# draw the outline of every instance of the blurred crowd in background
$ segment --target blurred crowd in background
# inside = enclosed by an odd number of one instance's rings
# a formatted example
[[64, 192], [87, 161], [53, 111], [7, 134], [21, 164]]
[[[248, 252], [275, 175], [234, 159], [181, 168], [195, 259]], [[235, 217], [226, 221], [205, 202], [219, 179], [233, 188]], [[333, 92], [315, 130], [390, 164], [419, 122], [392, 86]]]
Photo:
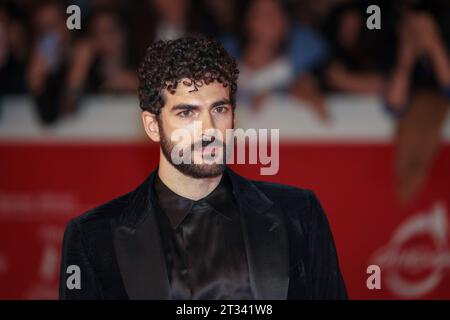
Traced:
[[[397, 160], [399, 183], [413, 189], [421, 182], [439, 142], [439, 131], [447, 113], [450, 96], [450, 0], [353, 1], [349, 0], [147, 0], [132, 1], [118, 0], [75, 0], [67, 1], [15, 0], [2, 0], [0, 7], [0, 94], [28, 94], [35, 102], [40, 120], [47, 125], [55, 123], [62, 115], [76, 112], [81, 98], [86, 94], [107, 94], [137, 93], [137, 68], [149, 44], [158, 39], [174, 39], [189, 33], [199, 33], [218, 39], [238, 61], [240, 70], [238, 101], [257, 111], [268, 96], [273, 93], [288, 94], [312, 109], [322, 122], [330, 121], [325, 98], [327, 93], [369, 94], [381, 97], [385, 111], [398, 121], [397, 137], [399, 144]], [[68, 30], [66, 7], [76, 3], [81, 9], [81, 30]], [[381, 29], [368, 30], [366, 8], [373, 3], [381, 8]]]

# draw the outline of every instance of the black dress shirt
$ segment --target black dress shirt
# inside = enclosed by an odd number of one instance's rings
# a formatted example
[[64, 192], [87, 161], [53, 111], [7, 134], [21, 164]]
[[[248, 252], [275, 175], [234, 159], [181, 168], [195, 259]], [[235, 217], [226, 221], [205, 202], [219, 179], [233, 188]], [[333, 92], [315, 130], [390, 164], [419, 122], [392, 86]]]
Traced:
[[173, 299], [198, 299], [209, 300], [230, 299], [245, 300], [254, 298], [250, 286], [247, 257], [238, 208], [233, 197], [231, 183], [227, 175], [223, 174], [221, 181], [215, 189], [205, 197], [197, 201], [180, 196], [171, 190], [156, 176], [154, 186], [158, 206], [156, 212], [164, 249], [167, 269]]

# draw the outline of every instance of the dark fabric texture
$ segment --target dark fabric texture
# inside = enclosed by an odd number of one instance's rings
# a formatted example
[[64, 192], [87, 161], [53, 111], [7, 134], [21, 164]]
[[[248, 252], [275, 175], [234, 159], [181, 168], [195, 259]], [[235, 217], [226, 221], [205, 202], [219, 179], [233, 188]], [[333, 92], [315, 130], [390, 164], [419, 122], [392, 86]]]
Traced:
[[[231, 183], [232, 193], [238, 209], [247, 259], [249, 280], [252, 297], [259, 300], [310, 299], [348, 299], [347, 292], [339, 266], [335, 244], [327, 218], [315, 194], [310, 190], [272, 183], [246, 180], [228, 168], [224, 171]], [[141, 185], [131, 192], [90, 210], [69, 222], [64, 235], [60, 277], [60, 299], [173, 299], [161, 230], [157, 218], [157, 200], [152, 189], [158, 171], [154, 170]], [[78, 266], [81, 271], [81, 289], [69, 289], [66, 283], [71, 274], [65, 271], [72, 265]], [[221, 267], [211, 262], [211, 268]]]
[[197, 201], [183, 197], [175, 193], [170, 189], [156, 175], [154, 188], [156, 193], [158, 207], [156, 211], [163, 241], [165, 257], [171, 289], [171, 295], [173, 299], [182, 300], [190, 299], [199, 300], [248, 300], [253, 299], [249, 280], [247, 259], [238, 208], [234, 202], [231, 185], [225, 173], [216, 188], [205, 197]]

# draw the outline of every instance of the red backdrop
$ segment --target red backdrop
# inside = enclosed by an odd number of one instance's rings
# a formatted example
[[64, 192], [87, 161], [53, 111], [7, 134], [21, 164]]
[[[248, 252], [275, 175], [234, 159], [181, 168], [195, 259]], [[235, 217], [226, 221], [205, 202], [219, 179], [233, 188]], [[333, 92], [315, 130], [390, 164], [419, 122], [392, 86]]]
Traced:
[[[274, 176], [259, 176], [259, 166], [231, 166], [239, 173], [249, 178], [272, 181], [313, 189], [319, 197], [330, 221], [338, 250], [340, 263], [351, 299], [450, 298], [450, 252], [448, 248], [448, 209], [450, 205], [450, 145], [443, 146], [437, 157], [423, 189], [413, 203], [406, 207], [399, 205], [394, 197], [393, 146], [388, 144], [323, 143], [317, 144], [281, 144], [279, 173]], [[39, 298], [57, 298], [61, 241], [65, 225], [69, 218], [76, 216], [88, 209], [129, 191], [141, 183], [158, 162], [158, 146], [141, 143], [131, 144], [71, 144], [1, 144], [0, 150], [0, 298], [28, 299]], [[369, 290], [366, 285], [367, 267], [373, 263], [381, 266], [381, 289]]]

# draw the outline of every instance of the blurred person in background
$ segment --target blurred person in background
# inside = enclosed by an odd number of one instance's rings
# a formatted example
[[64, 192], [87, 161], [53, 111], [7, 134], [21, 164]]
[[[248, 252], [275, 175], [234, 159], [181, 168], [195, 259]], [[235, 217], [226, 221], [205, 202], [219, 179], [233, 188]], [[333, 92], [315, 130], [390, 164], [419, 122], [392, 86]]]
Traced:
[[136, 69], [144, 56], [149, 43], [151, 43], [158, 39], [175, 38], [184, 34], [186, 27], [187, 12], [189, 8], [190, 0], [169, 0], [165, 1], [159, 0], [134, 1], [133, 5], [123, 6], [121, 9], [121, 13], [126, 20], [127, 24], [130, 29], [130, 36], [129, 41], [132, 48], [132, 58], [133, 64]]
[[218, 38], [221, 40], [238, 32], [237, 28], [238, 24], [238, 14], [239, 4], [237, 0], [202, 0], [202, 6], [204, 7], [204, 11], [206, 20], [208, 26], [208, 30], [205, 30], [207, 35], [213, 37]]
[[248, 2], [248, 7], [244, 10], [243, 31], [241, 42], [241, 50], [239, 62], [240, 75], [239, 82], [240, 92], [237, 97], [242, 102], [250, 104], [254, 108], [258, 108], [261, 104], [262, 100], [273, 91], [287, 88], [294, 78], [292, 64], [288, 59], [285, 53], [285, 47], [287, 40], [289, 29], [289, 22], [287, 11], [283, 6], [282, 2], [277, 0], [256, 0]]
[[303, 101], [317, 114], [320, 120], [329, 121], [329, 115], [326, 109], [324, 101], [321, 95], [316, 94], [316, 81], [311, 75], [311, 71], [319, 67], [330, 56], [330, 46], [321, 32], [321, 28], [325, 23], [325, 19], [339, 0], [293, 0], [295, 14], [295, 18], [293, 37], [291, 41], [291, 55], [296, 63], [294, 66], [297, 74], [296, 80], [292, 85], [290, 90], [291, 94]]
[[72, 39], [71, 35], [66, 26], [66, 20], [65, 7], [56, 2], [48, 2], [37, 9], [35, 14], [36, 36], [36, 48], [31, 59], [28, 74], [28, 82], [30, 90], [35, 98], [41, 118], [44, 122], [50, 124], [56, 121], [62, 113], [73, 113], [77, 108], [81, 97], [86, 93], [121, 93], [134, 92], [137, 88], [137, 76], [130, 63], [127, 41], [127, 32], [125, 26], [114, 6], [109, 9], [104, 9], [99, 5], [90, 10], [87, 32], [76, 40]]
[[22, 94], [26, 92], [25, 80], [24, 75], [27, 56], [27, 45], [28, 41], [26, 32], [25, 13], [15, 6], [3, 3], [0, 7], [0, 97], [9, 94]]
[[71, 35], [66, 26], [66, 7], [63, 2], [55, 1], [48, 1], [41, 4], [37, 5], [32, 15], [33, 44], [31, 55], [26, 74], [26, 79], [29, 90], [36, 104], [39, 117], [46, 124], [54, 123], [64, 111], [65, 81], [70, 60], [71, 46]]
[[325, 106], [324, 94], [332, 92], [355, 94], [362, 94], [381, 95], [383, 88], [384, 78], [380, 68], [384, 60], [380, 51], [383, 36], [382, 32], [367, 30], [365, 23], [366, 19], [365, 12], [366, 4], [353, 1], [347, 1], [334, 6], [324, 20], [321, 29], [329, 43], [329, 52], [325, 60], [310, 72], [305, 73], [299, 77], [294, 85], [293, 93], [308, 102], [317, 110], [322, 119], [327, 120], [329, 116]]
[[325, 30], [332, 47], [332, 51], [331, 56], [324, 66], [323, 71], [324, 83], [330, 91], [359, 94], [381, 94], [383, 85], [383, 77], [380, 71], [379, 50], [380, 41], [377, 40], [378, 32], [367, 29], [365, 24], [366, 18], [364, 11], [366, 6], [354, 2], [350, 2], [339, 6], [334, 10], [328, 18]]
[[236, 22], [236, 17], [235, 12], [237, 7], [235, 0], [151, 0], [149, 3], [154, 15], [154, 24], [153, 29], [154, 31], [153, 40], [173, 40], [182, 37], [188, 33], [197, 33], [213, 37], [217, 37], [224, 33], [235, 31], [234, 25]]
[[407, 203], [419, 192], [425, 181], [433, 160], [439, 148], [441, 140], [441, 130], [447, 115], [450, 97], [450, 58], [448, 50], [449, 46], [448, 19], [439, 21], [435, 17], [442, 17], [443, 12], [448, 14], [450, 10], [450, 4], [440, 1], [403, 1], [394, 8], [396, 15], [394, 21], [398, 21], [394, 26], [395, 48], [384, 96], [386, 109], [398, 119], [396, 140], [397, 144], [395, 166], [397, 181], [396, 191], [400, 200]]
[[131, 31], [130, 45], [133, 47], [133, 54], [132, 58], [133, 62], [136, 67], [145, 55], [148, 44], [158, 40], [172, 40], [183, 36], [188, 33], [199, 33], [215, 37], [218, 33], [219, 23], [214, 20], [215, 16], [209, 13], [207, 6], [208, 1], [198, 0], [148, 0], [146, 1], [139, 1], [130, 5], [124, 5], [123, 12]]
[[117, 12], [113, 9], [99, 9], [98, 11], [94, 11], [90, 17], [88, 34], [77, 41], [74, 45], [74, 53], [72, 62], [68, 73], [67, 82], [68, 90], [76, 94], [78, 99], [82, 93], [120, 93], [135, 92], [137, 89], [137, 75], [133, 68], [130, 60], [129, 47], [127, 41], [127, 31], [124, 23]]
[[332, 8], [336, 0], [305, 0], [301, 1], [293, 1], [292, 7], [295, 13], [293, 16], [293, 22], [291, 28], [291, 36], [288, 45], [288, 55], [294, 64], [294, 68], [297, 78], [313, 69], [319, 65], [328, 57], [330, 48], [325, 38], [320, 33], [320, 25], [323, 24], [323, 20]]
[[325, 22], [325, 20], [332, 8], [336, 7], [340, 3], [344, 0], [290, 0], [294, 5], [295, 14], [300, 22], [304, 25], [317, 30], [321, 29]]
[[189, 0], [152, 0], [152, 4], [158, 18], [155, 29], [155, 40], [172, 40], [183, 36], [187, 30], [187, 21], [189, 10], [191, 4]]
[[238, 36], [225, 36], [220, 39], [229, 52], [240, 61], [240, 92], [238, 96], [239, 101], [255, 110], [260, 108], [264, 99], [274, 92], [290, 95], [292, 86], [296, 78], [311, 69], [326, 56], [326, 44], [316, 31], [292, 19], [291, 12], [292, 5], [284, 1], [272, 0], [263, 0], [246, 2], [240, 6], [241, 22]]

